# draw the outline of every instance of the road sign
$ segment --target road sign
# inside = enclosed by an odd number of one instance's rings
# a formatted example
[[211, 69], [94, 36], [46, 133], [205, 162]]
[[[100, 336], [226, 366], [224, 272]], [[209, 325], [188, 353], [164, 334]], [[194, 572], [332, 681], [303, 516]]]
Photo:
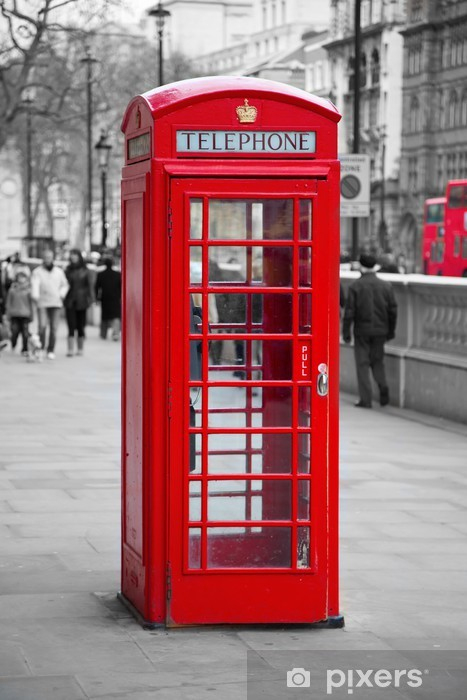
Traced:
[[340, 215], [343, 217], [368, 217], [370, 214], [370, 195], [369, 156], [362, 154], [348, 154], [344, 155], [340, 155], [341, 171], [340, 190], [341, 194]]

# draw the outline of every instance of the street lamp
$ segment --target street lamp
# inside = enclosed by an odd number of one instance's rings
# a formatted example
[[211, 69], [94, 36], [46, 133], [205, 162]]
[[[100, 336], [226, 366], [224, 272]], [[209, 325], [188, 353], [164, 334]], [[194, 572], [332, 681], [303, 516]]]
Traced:
[[28, 252], [33, 238], [32, 205], [32, 126], [31, 109], [34, 102], [33, 93], [29, 90], [25, 90], [23, 96], [22, 102], [25, 107], [26, 115], [26, 205]]
[[101, 240], [102, 248], [106, 248], [107, 236], [107, 220], [106, 193], [107, 175], [111, 145], [107, 140], [108, 136], [106, 132], [102, 131], [100, 138], [95, 147], [98, 153], [99, 163], [101, 174], [102, 200], [102, 235]]
[[92, 239], [92, 139], [92, 118], [93, 114], [92, 93], [92, 83], [93, 79], [92, 68], [93, 64], [98, 61], [91, 56], [89, 45], [85, 49], [86, 56], [79, 61], [86, 66], [86, 81], [87, 103], [86, 117], [87, 135], [87, 184], [86, 221], [85, 223], [87, 236], [89, 241], [89, 247], [91, 247]]
[[159, 86], [164, 85], [163, 76], [163, 36], [165, 23], [172, 13], [162, 7], [162, 2], [159, 0], [159, 4], [156, 6], [146, 11], [148, 15], [156, 18], [156, 25], [158, 37], [159, 65]]

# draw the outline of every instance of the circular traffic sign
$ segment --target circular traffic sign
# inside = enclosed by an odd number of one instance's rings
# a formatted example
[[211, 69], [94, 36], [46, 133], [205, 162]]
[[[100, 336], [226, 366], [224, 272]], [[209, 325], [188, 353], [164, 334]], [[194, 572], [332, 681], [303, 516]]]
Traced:
[[350, 174], [344, 176], [341, 181], [340, 186], [340, 190], [343, 197], [347, 199], [353, 199], [357, 197], [360, 192], [361, 188], [361, 183], [359, 179], [354, 175]]

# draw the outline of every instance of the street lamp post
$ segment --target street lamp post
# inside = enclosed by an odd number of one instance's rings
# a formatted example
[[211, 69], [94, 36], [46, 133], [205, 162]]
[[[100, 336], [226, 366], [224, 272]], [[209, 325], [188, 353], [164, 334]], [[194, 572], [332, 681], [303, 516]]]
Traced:
[[101, 173], [102, 203], [101, 215], [102, 221], [102, 229], [101, 242], [102, 248], [106, 248], [107, 238], [107, 208], [106, 201], [107, 179], [107, 175], [111, 145], [107, 140], [109, 136], [102, 130], [100, 138], [95, 147], [98, 153], [99, 161], [99, 165]]
[[92, 116], [93, 112], [92, 97], [92, 64], [98, 62], [91, 55], [88, 45], [86, 48], [86, 56], [80, 62], [86, 65], [87, 111], [86, 126], [87, 124], [87, 186], [86, 209], [86, 232], [90, 248], [92, 241], [92, 139]]
[[163, 37], [165, 22], [169, 18], [171, 13], [167, 10], [163, 8], [161, 0], [159, 0], [159, 4], [147, 11], [148, 15], [156, 18], [156, 25], [158, 37], [158, 48], [159, 56], [158, 60], [159, 78], [159, 86], [164, 85], [163, 74]]
[[[353, 153], [358, 154], [360, 149], [360, 97], [361, 55], [361, 17], [360, 19], [361, 7], [360, 0], [355, 0], [354, 15], [354, 81], [353, 124]], [[352, 222], [352, 260], [357, 260], [359, 253], [359, 221], [357, 217], [353, 217]]]
[[25, 108], [26, 116], [26, 220], [28, 255], [33, 237], [32, 202], [32, 116], [31, 111], [34, 100], [32, 92], [28, 89], [23, 92], [22, 102]]

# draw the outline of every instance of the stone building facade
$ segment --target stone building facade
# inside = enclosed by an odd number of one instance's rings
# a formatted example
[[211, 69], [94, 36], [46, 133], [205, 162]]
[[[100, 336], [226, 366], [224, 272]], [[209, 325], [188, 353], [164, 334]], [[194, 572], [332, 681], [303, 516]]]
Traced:
[[[405, 0], [399, 0], [389, 3], [379, 0], [361, 0], [360, 108], [360, 152], [370, 156], [371, 205], [370, 218], [359, 218], [359, 247], [371, 249], [377, 252], [393, 250], [399, 222], [398, 199], [399, 161], [401, 142], [402, 104], [401, 106], [403, 41], [400, 32], [405, 22]], [[354, 20], [355, 0], [331, 0], [331, 22], [328, 41], [323, 45], [328, 54], [330, 82], [330, 97], [344, 117], [339, 126], [339, 153], [352, 153], [353, 147], [354, 70], [354, 53], [355, 27]], [[341, 243], [343, 251], [351, 251], [351, 219], [341, 219]]]
[[307, 0], [252, 0], [253, 11], [248, 34], [243, 41], [231, 44], [224, 49], [210, 52], [198, 56], [196, 61], [198, 69], [205, 74], [248, 75], [276, 80], [300, 87], [304, 87], [303, 43], [302, 38], [303, 33], [310, 29], [323, 30], [327, 27], [329, 14], [327, 2], [319, 3], [311, 3]]
[[407, 0], [407, 25], [402, 33], [404, 40], [403, 88], [403, 111], [400, 174], [400, 192], [399, 203], [401, 215], [397, 247], [406, 255], [410, 268], [420, 268], [424, 200], [430, 197], [444, 195], [447, 180], [467, 177], [467, 0]]

